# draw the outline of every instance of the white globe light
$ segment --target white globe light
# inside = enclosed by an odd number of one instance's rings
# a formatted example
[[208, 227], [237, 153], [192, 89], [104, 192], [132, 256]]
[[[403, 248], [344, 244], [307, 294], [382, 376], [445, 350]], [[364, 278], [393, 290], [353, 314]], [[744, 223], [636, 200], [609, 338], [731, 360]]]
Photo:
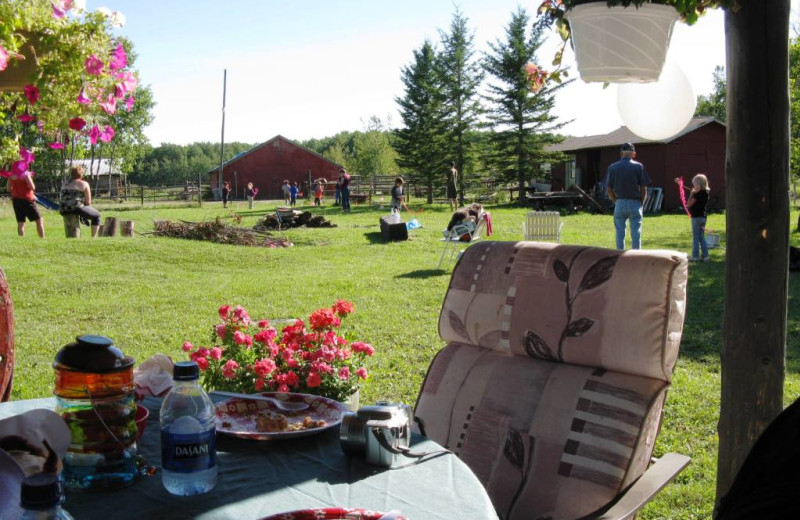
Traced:
[[677, 134], [686, 127], [694, 113], [697, 101], [692, 85], [683, 70], [676, 63], [667, 61], [658, 81], [650, 83], [632, 83], [619, 85], [617, 95], [618, 110], [621, 118], [629, 130], [640, 137], [650, 140], [662, 140]]

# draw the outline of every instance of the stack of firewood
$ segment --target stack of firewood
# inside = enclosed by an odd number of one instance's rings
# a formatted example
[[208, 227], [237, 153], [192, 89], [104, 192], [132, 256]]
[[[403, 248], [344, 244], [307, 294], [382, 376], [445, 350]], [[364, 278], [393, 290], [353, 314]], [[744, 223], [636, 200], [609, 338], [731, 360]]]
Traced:
[[260, 232], [275, 230], [280, 230], [289, 228], [305, 226], [307, 227], [318, 228], [322, 227], [327, 228], [337, 227], [337, 225], [328, 220], [324, 216], [318, 215], [314, 215], [310, 212], [306, 211], [292, 210], [286, 210], [282, 211], [279, 209], [281, 216], [279, 221], [277, 214], [269, 214], [257, 222], [253, 229]]

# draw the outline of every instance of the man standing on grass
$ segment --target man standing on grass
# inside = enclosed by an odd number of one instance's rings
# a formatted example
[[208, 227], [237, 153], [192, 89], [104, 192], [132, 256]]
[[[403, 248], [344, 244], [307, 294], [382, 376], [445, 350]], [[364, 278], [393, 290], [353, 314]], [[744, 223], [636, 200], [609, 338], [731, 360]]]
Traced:
[[606, 178], [607, 193], [611, 201], [615, 204], [614, 213], [614, 221], [616, 232], [616, 249], [625, 250], [625, 241], [626, 221], [630, 221], [630, 232], [633, 249], [641, 249], [641, 236], [643, 212], [643, 205], [647, 195], [646, 187], [651, 183], [644, 165], [633, 160], [636, 155], [634, 145], [630, 143], [624, 143], [620, 148], [621, 159], [609, 166]]
[[340, 170], [341, 196], [341, 201], [343, 212], [350, 213], [350, 184], [351, 178], [344, 168]]

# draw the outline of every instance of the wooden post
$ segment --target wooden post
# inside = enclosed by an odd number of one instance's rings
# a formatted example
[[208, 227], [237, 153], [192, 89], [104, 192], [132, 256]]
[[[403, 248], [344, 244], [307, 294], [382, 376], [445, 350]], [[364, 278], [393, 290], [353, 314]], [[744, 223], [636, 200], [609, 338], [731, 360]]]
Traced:
[[140, 191], [141, 205], [143, 208], [144, 204], [144, 186], [140, 186]]
[[119, 230], [119, 220], [115, 217], [106, 217], [104, 224], [100, 230], [100, 236], [107, 237], [117, 237]]
[[67, 238], [80, 238], [80, 219], [78, 214], [66, 214], [62, 216], [65, 230], [65, 234]]
[[790, 0], [739, 0], [740, 10], [725, 12], [727, 97], [726, 209], [727, 239], [723, 335], [721, 408], [718, 427], [719, 449], [716, 496], [718, 502], [727, 492], [750, 449], [763, 430], [782, 409], [787, 321], [789, 230], [788, 174], [789, 170], [789, 120], [788, 45]]
[[122, 237], [134, 237], [134, 229], [135, 221], [129, 220], [125, 220], [121, 222], [121, 233]]

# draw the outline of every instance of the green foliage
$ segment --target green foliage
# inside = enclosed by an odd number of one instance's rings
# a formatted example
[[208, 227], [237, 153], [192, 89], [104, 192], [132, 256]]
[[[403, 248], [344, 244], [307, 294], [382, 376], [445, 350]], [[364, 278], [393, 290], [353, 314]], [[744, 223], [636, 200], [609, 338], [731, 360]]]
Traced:
[[471, 139], [472, 133], [477, 127], [482, 110], [478, 90], [484, 78], [484, 73], [479, 61], [475, 58], [474, 41], [474, 31], [470, 31], [467, 24], [468, 20], [457, 7], [450, 25], [449, 32], [439, 31], [442, 44], [442, 49], [438, 56], [443, 96], [443, 121], [447, 128], [446, 155], [454, 161], [459, 172], [459, 189], [463, 196], [465, 180], [475, 168], [475, 141]]
[[698, 97], [696, 110], [694, 116], [711, 116], [722, 122], [726, 122], [726, 103], [727, 91], [725, 71], [722, 66], [716, 66], [713, 74], [714, 82], [714, 90], [707, 95], [701, 95]]
[[[219, 166], [220, 156], [220, 143], [199, 142], [186, 145], [180, 145], [164, 143], [157, 147], [152, 147], [148, 145], [140, 145], [136, 151], [136, 158], [129, 176], [131, 182], [148, 186], [181, 184], [187, 181], [194, 182], [200, 177], [205, 183], [208, 179], [207, 173]], [[233, 142], [225, 144], [224, 160], [228, 161], [240, 153], [250, 150], [254, 145], [246, 143]]]
[[443, 113], [444, 99], [438, 60], [433, 46], [427, 39], [420, 49], [414, 51], [414, 62], [402, 68], [402, 79], [405, 91], [403, 98], [396, 98], [404, 127], [397, 130], [395, 146], [399, 156], [398, 163], [411, 180], [427, 188], [428, 203], [432, 202], [434, 188], [443, 182], [442, 178], [447, 159], [443, 154], [445, 150], [446, 127], [443, 121]]
[[800, 39], [796, 36], [790, 40], [789, 57], [790, 106], [791, 119], [790, 124], [790, 171], [793, 178], [797, 179], [800, 175]]
[[397, 155], [390, 142], [390, 132], [388, 126], [384, 124], [382, 120], [376, 116], [371, 116], [365, 124], [364, 132], [356, 132], [354, 139], [354, 156], [351, 161], [353, 173], [364, 176], [375, 175], [390, 175], [398, 172], [396, 161]]
[[493, 146], [492, 165], [504, 180], [517, 180], [521, 189], [526, 179], [530, 179], [536, 163], [549, 161], [549, 156], [544, 150], [545, 145], [558, 142], [562, 139], [553, 133], [567, 123], [558, 121], [552, 113], [555, 101], [555, 93], [567, 83], [545, 85], [536, 92], [532, 92], [529, 78], [524, 68], [530, 62], [534, 61], [536, 53], [543, 41], [545, 25], [541, 20], [536, 21], [528, 35], [529, 18], [524, 9], [519, 8], [512, 16], [506, 30], [506, 39], [490, 43], [491, 52], [485, 58], [486, 71], [490, 76], [487, 98], [491, 105], [488, 115], [493, 131], [490, 137]]

